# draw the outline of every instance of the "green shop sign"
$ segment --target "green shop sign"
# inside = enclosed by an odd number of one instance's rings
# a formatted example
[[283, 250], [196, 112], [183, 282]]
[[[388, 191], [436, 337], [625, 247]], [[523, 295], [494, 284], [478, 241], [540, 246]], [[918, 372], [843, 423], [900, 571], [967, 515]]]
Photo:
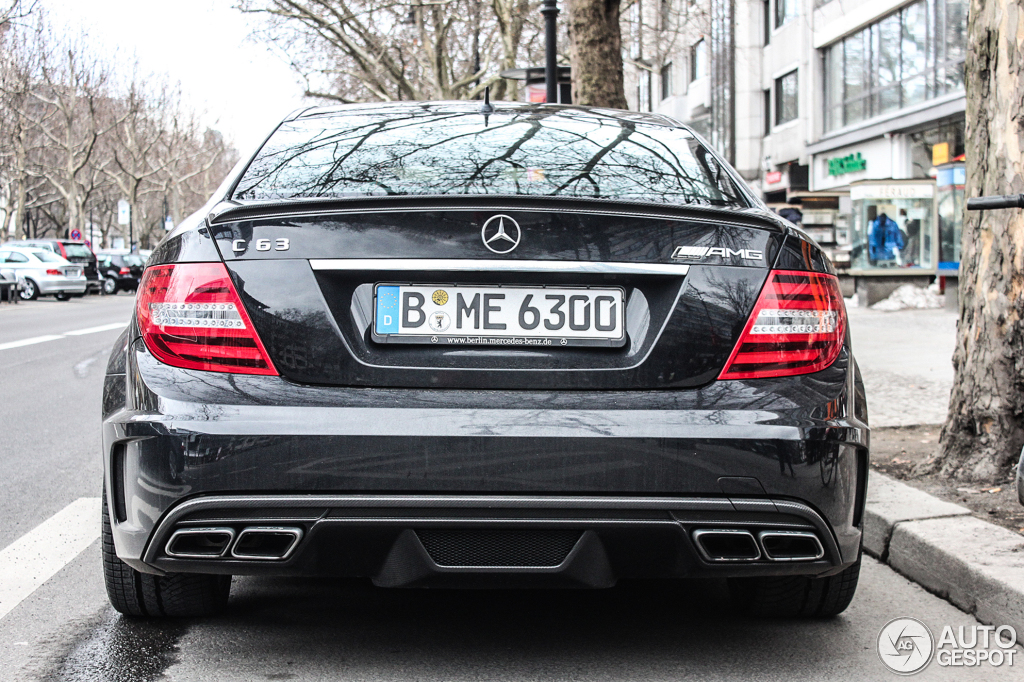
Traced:
[[866, 169], [866, 159], [862, 158], [861, 152], [842, 157], [827, 159], [828, 169], [829, 176], [837, 176]]

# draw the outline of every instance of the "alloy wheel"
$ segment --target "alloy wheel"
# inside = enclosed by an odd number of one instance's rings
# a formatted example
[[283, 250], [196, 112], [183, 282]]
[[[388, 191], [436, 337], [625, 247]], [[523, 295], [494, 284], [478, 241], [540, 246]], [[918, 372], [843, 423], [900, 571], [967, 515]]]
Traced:
[[37, 296], [37, 290], [34, 281], [26, 279], [23, 283], [22, 289], [20, 295], [23, 300], [34, 300]]

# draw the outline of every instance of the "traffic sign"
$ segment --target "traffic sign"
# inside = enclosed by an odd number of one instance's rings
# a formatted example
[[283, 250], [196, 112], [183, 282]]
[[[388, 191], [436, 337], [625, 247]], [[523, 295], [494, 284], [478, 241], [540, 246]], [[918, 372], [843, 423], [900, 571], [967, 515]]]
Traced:
[[70, 238], [74, 240], [80, 240], [82, 235], [81, 234], [80, 230], [76, 229], [73, 229], [70, 234]]

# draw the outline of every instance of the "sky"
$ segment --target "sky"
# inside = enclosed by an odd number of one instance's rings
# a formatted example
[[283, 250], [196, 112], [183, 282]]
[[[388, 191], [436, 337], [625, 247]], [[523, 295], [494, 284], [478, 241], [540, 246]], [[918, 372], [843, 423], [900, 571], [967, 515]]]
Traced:
[[302, 97], [303, 85], [282, 57], [248, 36], [257, 18], [234, 9], [232, 0], [38, 0], [48, 13], [50, 21], [58, 30], [87, 33], [89, 44], [122, 63], [128, 63], [135, 54], [142, 72], [167, 76], [171, 82], [180, 82], [186, 103], [203, 114], [206, 123], [224, 133], [244, 156], [255, 149], [278, 121], [291, 111], [312, 103]]

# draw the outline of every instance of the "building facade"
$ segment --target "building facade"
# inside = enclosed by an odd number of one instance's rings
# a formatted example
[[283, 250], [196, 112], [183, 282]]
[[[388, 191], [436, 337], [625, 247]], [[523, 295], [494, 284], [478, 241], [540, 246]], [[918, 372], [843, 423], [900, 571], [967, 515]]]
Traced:
[[[633, 69], [627, 68], [627, 93], [637, 109], [658, 111], [690, 124], [725, 154], [750, 185], [776, 210], [788, 209], [831, 255], [849, 295], [857, 287], [870, 304], [904, 282], [955, 281], [958, 266], [964, 177], [964, 66], [967, 31], [967, 0], [716, 0], [668, 0], [652, 7], [637, 6], [632, 19]], [[652, 50], [654, 33], [672, 28], [673, 50]], [[637, 39], [646, 39], [647, 51], [637, 54]]]

